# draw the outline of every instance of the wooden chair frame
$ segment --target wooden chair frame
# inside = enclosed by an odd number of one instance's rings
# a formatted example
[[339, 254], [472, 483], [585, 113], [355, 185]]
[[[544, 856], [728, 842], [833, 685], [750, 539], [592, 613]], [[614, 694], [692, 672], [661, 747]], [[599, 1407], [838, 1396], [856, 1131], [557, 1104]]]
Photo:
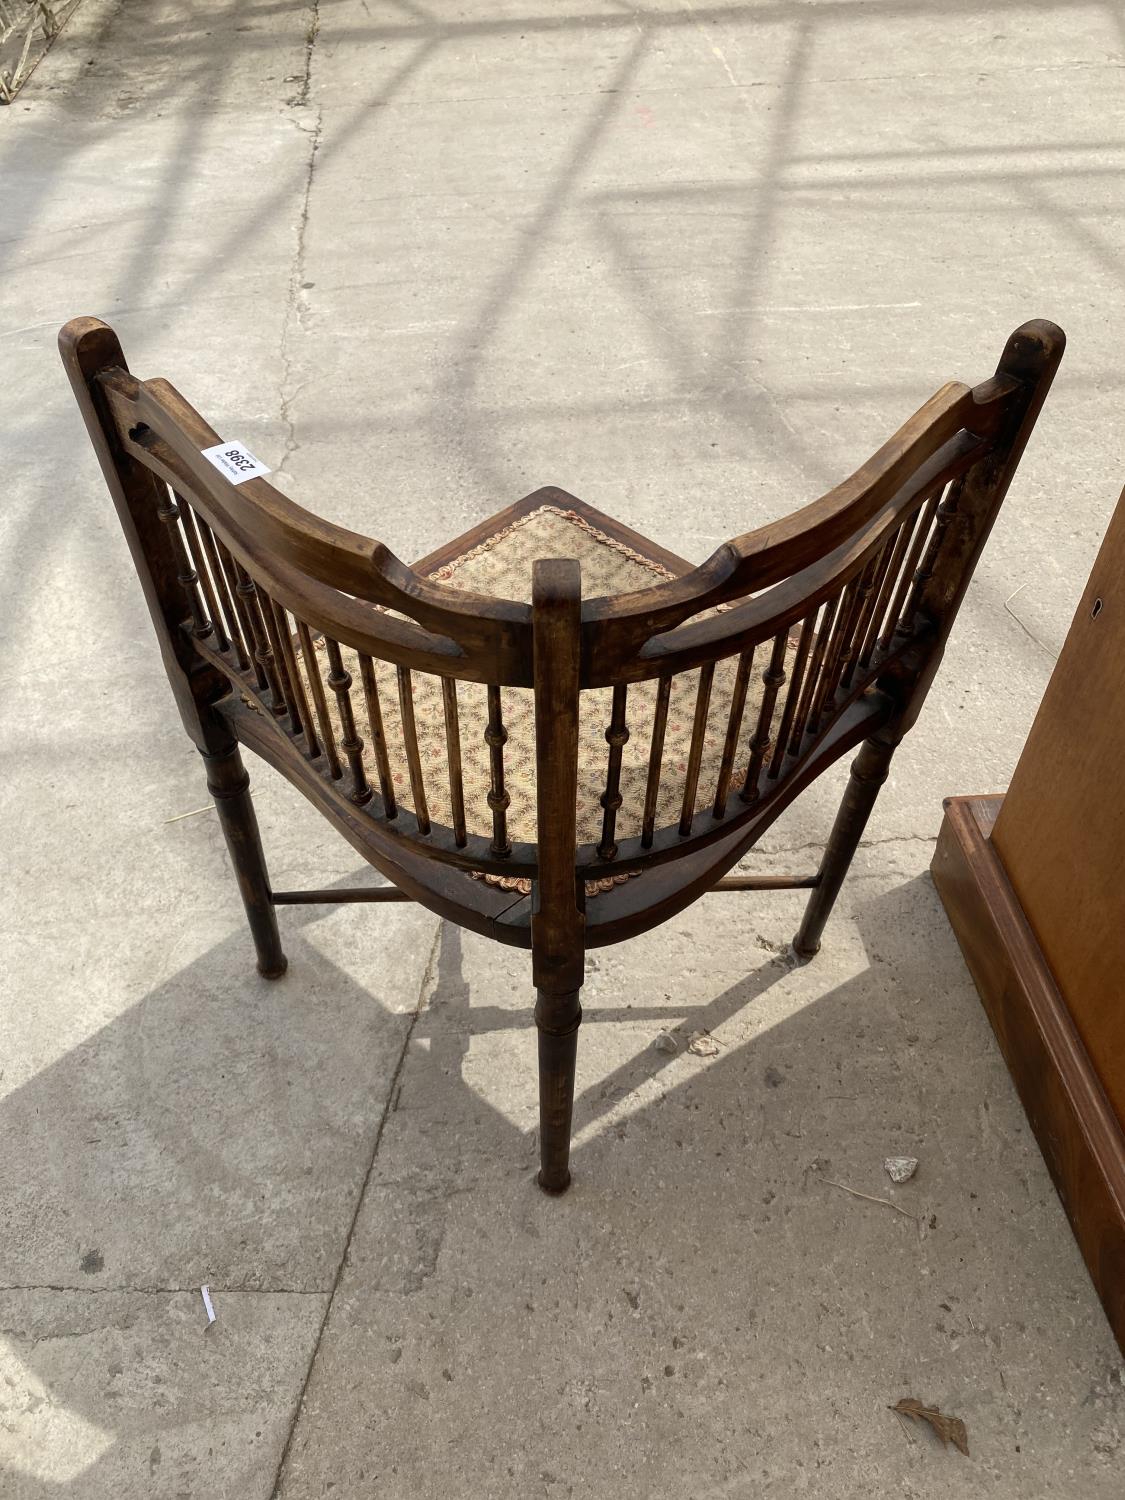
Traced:
[[[441, 553], [408, 568], [383, 545], [312, 515], [260, 478], [233, 486], [200, 453], [220, 439], [168, 383], [133, 378], [111, 328], [83, 317], [64, 326], [59, 346], [149, 605], [167, 674], [186, 730], [202, 754], [264, 977], [286, 972], [275, 908], [297, 902], [410, 899], [465, 927], [531, 951], [539, 1042], [541, 1187], [552, 1193], [567, 1188], [576, 1051], [585, 950], [643, 933], [708, 892], [804, 887], [812, 892], [793, 946], [802, 959], [813, 956], [898, 744], [919, 714], [954, 618], [1064, 350], [1063, 332], [1046, 321], [1029, 322], [1010, 336], [994, 376], [974, 388], [948, 383], [853, 476], [813, 504], [723, 545], [703, 564], [641, 591], [585, 600], [577, 561], [545, 558], [535, 564], [531, 604], [463, 591], [427, 577]], [[239, 745], [247, 745], [294, 784], [391, 884], [354, 890], [274, 892], [270, 883]], [[817, 873], [800, 876], [727, 876], [787, 804], [855, 745], [861, 746]], [[538, 840], [518, 843], [508, 837], [502, 692], [515, 687], [534, 693]], [[579, 846], [576, 819], [579, 706], [583, 692], [612, 688], [601, 839]], [[451, 827], [427, 815], [412, 709], [412, 673], [434, 673], [442, 682], [453, 811]], [[457, 681], [487, 684], [491, 839], [467, 830], [461, 784]], [[655, 681], [658, 692], [641, 833], [618, 839], [619, 777], [631, 685]], [[698, 672], [696, 710], [679, 821], [657, 828], [655, 814], [669, 686], [676, 673]], [[699, 761], [716, 663], [738, 662], [716, 794], [699, 807]], [[389, 774], [373, 662], [395, 666], [414, 810], [398, 805]], [[342, 647], [357, 653], [380, 786], [369, 784]], [[296, 656], [311, 664], [315, 636], [324, 639], [340, 734], [332, 733], [319, 668], [304, 690]], [[745, 745], [747, 771], [737, 791], [732, 783], [748, 686], [760, 669], [763, 699]], [[581, 505], [556, 491], [539, 491], [485, 527], [553, 497]], [[522, 879], [530, 893], [477, 877]], [[586, 905], [589, 881], [610, 886]]]

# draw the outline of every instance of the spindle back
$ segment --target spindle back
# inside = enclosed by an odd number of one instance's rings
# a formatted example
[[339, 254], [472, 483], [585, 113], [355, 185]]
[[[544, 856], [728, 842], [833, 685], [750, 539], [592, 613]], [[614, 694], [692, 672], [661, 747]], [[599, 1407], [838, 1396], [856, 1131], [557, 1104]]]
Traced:
[[[573, 573], [552, 573], [534, 602], [457, 587], [404, 564], [384, 545], [311, 514], [260, 477], [233, 484], [203, 454], [221, 440], [168, 383], [133, 378], [110, 328], [82, 318], [62, 330], [62, 350], [144, 585], [186, 728], [205, 751], [232, 733], [270, 760], [326, 811], [372, 862], [436, 907], [476, 925], [483, 895], [465, 917], [465, 894], [425, 871], [433, 863], [523, 896], [542, 878], [545, 845], [579, 893], [617, 888], [645, 869], [680, 862], [686, 890], [717, 878], [801, 789], [848, 748], [881, 727], [901, 736], [916, 716], [970, 574], [1044, 393], [1044, 348], [1060, 337], [1050, 324], [1029, 324], [1012, 336], [995, 377], [976, 387], [947, 384], [851, 478], [812, 505], [724, 544], [700, 567], [657, 568], [649, 585], [561, 606], [581, 586]], [[667, 914], [671, 896], [653, 885], [646, 898], [622, 891], [606, 908], [633, 931]], [[567, 515], [568, 497], [545, 491], [543, 503]], [[547, 734], [547, 716], [574, 728]]]

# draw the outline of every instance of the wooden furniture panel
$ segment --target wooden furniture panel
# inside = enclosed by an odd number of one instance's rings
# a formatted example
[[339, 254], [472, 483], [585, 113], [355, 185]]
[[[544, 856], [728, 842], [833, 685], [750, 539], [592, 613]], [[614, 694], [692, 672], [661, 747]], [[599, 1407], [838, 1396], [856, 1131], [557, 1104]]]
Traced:
[[1119, 1119], [1125, 1120], [1125, 504], [1119, 502], [996, 821], [993, 844]]
[[1073, 1018], [1041, 950], [990, 835], [1003, 801], [1000, 797], [959, 797], [949, 799], [932, 866], [933, 877], [1028, 1117], [1118, 1341], [1125, 1353], [1125, 1132], [1099, 1080]]
[[1006, 796], [953, 798], [948, 804], [932, 867], [936, 884], [1115, 1333], [1125, 1352], [1125, 778], [1122, 767], [1125, 717], [1125, 495], [1116, 509]]

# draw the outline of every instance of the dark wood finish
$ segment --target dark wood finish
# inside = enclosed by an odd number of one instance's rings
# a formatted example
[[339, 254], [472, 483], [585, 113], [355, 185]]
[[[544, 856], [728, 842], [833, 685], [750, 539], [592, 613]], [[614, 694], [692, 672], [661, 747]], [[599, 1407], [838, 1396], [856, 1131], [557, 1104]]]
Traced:
[[756, 890], [811, 889], [815, 888], [819, 882], [819, 877], [815, 875], [801, 877], [788, 875], [781, 876], [729, 876], [717, 881], [711, 888], [712, 892]]
[[861, 636], [869, 602], [874, 592], [876, 578], [882, 554], [873, 554], [862, 572], [855, 580], [851, 610], [838, 659], [834, 669], [833, 694], [839, 686], [848, 689], [857, 664]]
[[269, 648], [269, 661], [276, 687], [277, 711], [288, 715], [290, 722], [290, 732], [300, 735], [303, 729], [293, 687], [288, 674], [283, 645], [278, 627], [274, 600], [266, 593], [259, 593], [257, 603]]
[[211, 577], [222, 615], [226, 622], [226, 631], [237, 671], [245, 671], [250, 667], [250, 656], [241, 634], [240, 617], [234, 606], [233, 592], [222, 566], [214, 535], [206, 525], [200, 527], [192, 511], [192, 519], [198, 530], [201, 545]]
[[[749, 745], [750, 758], [745, 781], [740, 794], [741, 800], [747, 803], [757, 801], [762, 768], [772, 745], [771, 732], [777, 695], [786, 678], [784, 667], [788, 638], [787, 630], [782, 630], [776, 635], [768, 664], [762, 675], [764, 691], [754, 734]], [[681, 821], [680, 833], [686, 832]]]
[[813, 648], [807, 679], [797, 717], [797, 725], [794, 737], [798, 746], [807, 730], [816, 731], [820, 718], [819, 710], [825, 687], [824, 677], [830, 642], [834, 636], [843, 597], [842, 591], [826, 603]]
[[[191, 567], [190, 579], [197, 585], [197, 589], [192, 591], [198, 599], [198, 591], [202, 592], [211, 629], [214, 633], [220, 651], [228, 650], [229, 645], [212, 580], [209, 573], [198, 524], [191, 508], [179, 496], [175, 496], [173, 512], [178, 513]], [[199, 633], [205, 636], [210, 632], [206, 629]]]
[[487, 798], [493, 821], [492, 853], [498, 857], [505, 857], [511, 853], [511, 844], [507, 832], [507, 809], [510, 804], [510, 796], [506, 790], [503, 748], [509, 736], [503, 723], [501, 690], [499, 685], [489, 684], [487, 688], [487, 703], [488, 721], [484, 736], [489, 749], [491, 783]]
[[[811, 562], [829, 558], [856, 533], [864, 530], [901, 494], [913, 505], [918, 495], [910, 480], [932, 489], [931, 475], [952, 469], [962, 459], [971, 464], [994, 451], [1005, 423], [1025, 392], [1017, 375], [1005, 371], [973, 390], [953, 382], [933, 397], [867, 465], [822, 499], [784, 519], [724, 544], [707, 563], [670, 583], [607, 600], [588, 601], [583, 610], [584, 647], [590, 659], [589, 684], [602, 685], [603, 677], [628, 677], [634, 657], [659, 635], [663, 652], [673, 650], [672, 629], [699, 612], [802, 575]], [[1032, 340], [1055, 337], [1051, 325], [1029, 324], [1012, 337]]]
[[647, 773], [645, 801], [642, 820], [641, 844], [646, 849], [651, 847], [654, 837], [655, 817], [662, 771], [662, 763], [672, 682], [671, 675], [659, 678], [654, 714], [654, 719]]
[[[867, 702], [852, 705], [792, 774], [782, 779], [776, 794], [750, 807], [751, 824], [717, 826], [712, 842], [680, 843], [677, 825], [661, 831], [654, 842], [653, 854], [664, 852], [675, 865], [675, 878], [666, 877], [657, 869], [645, 867], [645, 880], [628, 880], [615, 885], [587, 904], [584, 939], [587, 950], [638, 936], [674, 916], [714, 889], [717, 882], [757, 843], [786, 807], [825, 771], [893, 715], [894, 701], [874, 693]], [[525, 947], [530, 945], [530, 898], [525, 898], [498, 917], [497, 934], [503, 941]]]
[[273, 905], [373, 903], [407, 901], [412, 899], [405, 891], [393, 886], [378, 887], [335, 888], [273, 892], [271, 898]]
[[812, 708], [816, 727], [820, 725], [824, 713], [832, 703], [840, 680], [846, 655], [850, 652], [852, 638], [859, 606], [860, 591], [864, 575], [871, 566], [870, 561], [863, 574], [855, 575], [842, 594], [835, 628], [826, 657], [821, 681], [818, 685]]
[[355, 649], [401, 664], [409, 661], [429, 670], [453, 669], [467, 680], [486, 681], [497, 676], [530, 687], [530, 606], [443, 586], [406, 567], [385, 546], [320, 519], [259, 478], [233, 486], [199, 452], [220, 439], [166, 381], [138, 382], [118, 368], [99, 371], [98, 385], [123, 449], [176, 489], [190, 495], [198, 512], [224, 535], [231, 550], [273, 596], [282, 598], [298, 617], [316, 621], [318, 628]]
[[[949, 798], [931, 872], [1118, 1343], [1125, 1353], [1125, 1127], [1115, 1111], [1001, 859], [994, 837], [1003, 799], [996, 797]], [[1112, 924], [1099, 929], [1099, 941], [1117, 940]], [[1112, 995], [1120, 995], [1119, 976], [1115, 976]]]
[[531, 922], [533, 977], [537, 992], [535, 1018], [538, 1031], [540, 1079], [540, 1186], [550, 1193], [564, 1192], [570, 1181], [569, 1158], [577, 1037], [582, 1015], [579, 997], [584, 971], [584, 892], [575, 870], [580, 665], [581, 571], [576, 561], [537, 561], [533, 568], [533, 621], [539, 865]]
[[320, 728], [321, 742], [332, 779], [339, 780], [342, 776], [342, 769], [338, 754], [334, 730], [329, 716], [326, 696], [316, 650], [308, 625], [304, 621], [298, 620], [298, 633], [309, 686], [315, 706], [317, 722]]
[[603, 830], [597, 853], [602, 859], [612, 860], [618, 851], [615, 836], [616, 817], [623, 801], [620, 790], [620, 774], [623, 750], [630, 737], [626, 719], [628, 684], [620, 684], [613, 689], [611, 721], [605, 732], [609, 752], [605, 790], [600, 800], [603, 811]]
[[[325, 775], [305, 776], [299, 769], [308, 764], [289, 738], [280, 736], [263, 716], [235, 697], [224, 700], [217, 711], [242, 742], [292, 783], [362, 857], [398, 888], [442, 917], [511, 946], [530, 948], [530, 931], [506, 924], [508, 913], [526, 901], [524, 896], [466, 877], [464, 868], [450, 868], [434, 858], [428, 843], [421, 845], [414, 818], [400, 807], [395, 821], [384, 820], [372, 812], [372, 805], [359, 809], [349, 798], [342, 783]], [[481, 868], [486, 865], [487, 841], [470, 838], [466, 856]]]
[[270, 710], [276, 717], [281, 717], [288, 711], [270, 636], [254, 579], [236, 560], [237, 592], [242, 601], [249, 622], [254, 643], [254, 655], [270, 692]]
[[431, 828], [418, 742], [411, 670], [400, 665], [397, 670], [398, 691], [404, 743], [416, 820], [419, 833], [428, 834]]
[[862, 604], [856, 627], [853, 652], [842, 678], [843, 685], [848, 689], [863, 658], [864, 645], [884, 580], [891, 562], [895, 539], [891, 539], [872, 557], [868, 565], [870, 578], [861, 587]]
[[464, 847], [467, 842], [460, 737], [456, 678], [442, 678], [443, 708], [451, 802], [451, 811], [455, 841], [459, 847]]
[[889, 648], [901, 620], [907, 597], [914, 582], [914, 576], [928, 536], [930, 524], [937, 502], [934, 498], [919, 515], [909, 548], [904, 559], [899, 580], [886, 619], [880, 645], [884, 651]]
[[372, 745], [375, 755], [385, 818], [393, 820], [397, 812], [397, 802], [392, 781], [387, 744], [374, 665], [370, 657], [360, 654], [361, 681], [364, 694]]
[[237, 566], [230, 552], [212, 532], [228, 594], [239, 623], [239, 633], [246, 662], [253, 672], [259, 688], [266, 688], [266, 679], [254, 654], [254, 638], [249, 615], [243, 598], [238, 590], [239, 576]]
[[816, 891], [810, 901], [793, 943], [794, 951], [802, 958], [811, 958], [819, 950], [824, 927], [851, 863], [881, 787], [887, 778], [889, 763], [895, 747], [894, 742], [874, 737], [866, 741], [851, 768], [848, 786], [834, 824], [818, 874]]
[[699, 777], [714, 674], [714, 663], [708, 663], [700, 670], [683, 795], [679, 831], [682, 836], [690, 835], [694, 821]]
[[207, 613], [198, 575], [187, 547], [185, 534], [182, 526], [178, 499], [172, 491], [165, 489], [160, 496], [157, 514], [166, 527], [176, 564], [176, 575], [191, 615], [194, 636], [201, 641], [213, 633], [213, 627]]
[[799, 633], [795, 656], [791, 666], [789, 683], [777, 737], [777, 752], [771, 759], [768, 775], [775, 780], [781, 773], [787, 754], [798, 754], [804, 730], [803, 720], [794, 728], [794, 724], [801, 699], [804, 695], [805, 675], [812, 643], [815, 624], [815, 614], [810, 614], [803, 622]]
[[[1059, 363], [1066, 340], [1053, 325], [1028, 325], [1011, 336], [998, 365], [997, 379], [1018, 381], [1022, 396], [1011, 407], [994, 450], [961, 479], [956, 508], [947, 513], [942, 544], [927, 556], [929, 571], [916, 595], [911, 591], [939, 500], [935, 492], [926, 497], [915, 521], [904, 524], [901, 536], [910, 535], [874, 655], [889, 651], [895, 639], [909, 641], [920, 617], [927, 627], [924, 652], [914, 661], [908, 654], [884, 659], [878, 683], [898, 700], [897, 712], [878, 734], [869, 738], [858, 756], [819, 871], [819, 880], [793, 943], [798, 955], [809, 958], [819, 949], [822, 932], [883, 782], [895, 747], [915, 721], [938, 666], [949, 629]], [[908, 597], [918, 600], [915, 622], [904, 614]], [[893, 558], [885, 582], [896, 579], [896, 564]], [[881, 618], [878, 606], [872, 622]]]
[[[411, 900], [406, 893], [393, 886], [377, 887], [331, 888], [277, 892], [272, 892], [271, 899], [274, 905], [374, 903]], [[818, 876], [726, 876], [710, 888], [714, 892], [735, 892], [755, 890], [812, 889], [818, 884]]]
[[227, 689], [223, 673], [200, 659], [180, 628], [185, 613], [173, 541], [158, 513], [165, 490], [153, 472], [127, 453], [100, 386], [101, 378], [110, 371], [129, 373], [116, 333], [97, 319], [81, 318], [67, 324], [60, 334], [60, 354], [117, 514], [148, 606], [164, 665], [185, 730], [200, 749], [215, 749], [229, 740], [229, 734], [211, 722], [206, 706]]
[[725, 816], [730, 784], [745, 711], [745, 705], [754, 659], [753, 647], [749, 652], [742, 652], [739, 656], [728, 714], [728, 720], [712, 812], [714, 818], [721, 819]]
[[[947, 385], [843, 485], [792, 515], [730, 541], [697, 568], [561, 491], [543, 488], [409, 568], [380, 543], [321, 520], [259, 478], [233, 486], [200, 455], [219, 438], [167, 382], [134, 379], [109, 328], [82, 318], [62, 331], [62, 353], [140, 575], [172, 687], [188, 732], [213, 763], [229, 766], [230, 744], [246, 744], [291, 781], [398, 891], [465, 927], [531, 951], [541, 1063], [541, 1185], [554, 1192], [566, 1186], [584, 950], [642, 933], [710, 891], [807, 887], [814, 893], [798, 939], [806, 953], [817, 945], [893, 748], [916, 718], [973, 567], [1062, 352], [1062, 335], [1048, 323], [1030, 323], [1011, 337], [995, 376], [975, 388]], [[538, 561], [531, 602], [476, 595], [441, 579], [440, 572], [472, 546], [545, 504], [570, 512], [613, 542], [654, 562], [670, 576], [642, 590], [583, 601], [576, 562]], [[866, 740], [817, 877], [727, 876], [781, 811], [816, 778]], [[221, 773], [252, 926], [268, 969], [274, 907], [308, 899], [391, 900], [395, 895], [295, 891], [273, 895], [248, 828], [249, 793]], [[510, 838], [503, 694], [531, 688], [536, 704], [537, 838], [528, 844]], [[596, 844], [575, 844], [580, 693], [612, 688], [601, 836]], [[490, 782], [491, 839], [473, 831], [462, 773], [458, 681], [486, 686]], [[453, 826], [431, 820], [423, 779], [412, 673], [440, 678]], [[628, 740], [629, 684], [655, 683], [655, 715], [638, 836], [622, 837], [622, 753]], [[698, 672], [694, 718], [678, 820], [656, 824], [673, 678]], [[394, 754], [407, 762], [414, 810], [397, 804], [376, 664], [395, 668], [401, 714]], [[700, 796], [702, 757], [714, 683], [734, 681], [716, 789]], [[371, 796], [344, 650], [356, 652], [380, 797]], [[764, 698], [751, 726], [744, 725], [746, 695], [761, 660]], [[613, 874], [644, 876], [614, 883], [586, 907], [586, 883]], [[468, 877], [515, 876], [530, 883], [531, 896]], [[341, 735], [330, 720], [318, 642], [323, 642]], [[779, 707], [791, 637], [797, 637], [788, 689]], [[931, 525], [937, 495], [958, 495]], [[740, 763], [747, 767], [738, 798], [728, 795]]]
[[287, 971], [287, 961], [282, 948], [258, 826], [249, 791], [249, 779], [236, 741], [218, 752], [203, 752], [208, 789], [213, 797], [244, 905], [257, 956], [257, 969], [264, 978], [278, 979]]
[[937, 505], [932, 528], [924, 556], [915, 573], [909, 596], [899, 624], [901, 630], [906, 630], [920, 608], [926, 588], [933, 576], [934, 569], [942, 550], [945, 534], [957, 510], [961, 489], [960, 480], [949, 485], [944, 496]]
[[335, 693], [342, 734], [340, 743], [347, 757], [352, 781], [351, 799], [360, 806], [369, 801], [373, 792], [367, 781], [362, 758], [363, 743], [357, 732], [350, 694], [353, 679], [344, 666], [339, 644], [330, 638], [326, 638], [326, 650], [329, 662], [328, 684]]
[[902, 523], [895, 534], [886, 566], [883, 570], [875, 600], [860, 649], [859, 658], [860, 665], [865, 668], [869, 665], [881, 632], [883, 622], [900, 573], [904, 557], [910, 542], [912, 530], [917, 521], [917, 512], [913, 512]]
[[297, 664], [287, 613], [274, 599], [269, 604], [273, 626], [271, 640], [284, 668], [287, 698], [289, 702], [291, 727], [294, 734], [304, 737], [310, 757], [316, 758], [320, 748], [312, 721], [308, 702]]
[[[962, 434], [943, 447], [879, 509], [874, 520], [862, 526], [826, 556], [814, 557], [807, 565], [764, 591], [730, 603], [722, 611], [710, 611], [675, 628], [652, 636], [638, 653], [620, 660], [614, 669], [617, 680], [636, 681], [661, 673], [687, 671], [730, 650], [733, 640], [755, 643], [772, 639], [781, 628], [789, 628], [832, 596], [860, 570], [907, 514], [912, 516], [933, 487], [973, 470], [994, 450], [995, 442]], [[582, 679], [587, 687], [605, 686], [601, 671], [593, 661]], [[583, 610], [600, 607], [602, 601], [587, 601]]]

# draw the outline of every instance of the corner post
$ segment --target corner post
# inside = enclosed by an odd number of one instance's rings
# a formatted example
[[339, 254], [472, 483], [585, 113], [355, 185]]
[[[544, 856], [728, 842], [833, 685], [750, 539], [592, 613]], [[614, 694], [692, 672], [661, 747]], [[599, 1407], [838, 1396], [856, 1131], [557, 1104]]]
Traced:
[[580, 656], [581, 571], [574, 560], [542, 560], [534, 563], [532, 608], [538, 828], [538, 875], [534, 889], [531, 930], [540, 1080], [540, 1186], [549, 1193], [562, 1193], [570, 1184], [569, 1160], [578, 1031], [582, 1016], [579, 997], [584, 975], [584, 891], [576, 872], [577, 775]]
[[797, 957], [808, 960], [819, 950], [822, 933], [859, 844], [898, 743], [916, 721], [939, 666], [951, 627], [1057, 370], [1066, 343], [1062, 329], [1044, 320], [1034, 320], [1017, 329], [1010, 337], [998, 363], [995, 380], [1013, 383], [1005, 424], [997, 440], [984, 457], [971, 468], [947, 499], [949, 522], [918, 601], [918, 611], [931, 627], [921, 652], [909, 665], [900, 662], [877, 683], [897, 705], [885, 725], [863, 744], [851, 770], [848, 786], [831, 832], [813, 892], [793, 944]]
[[923, 664], [907, 683], [890, 683], [890, 690], [903, 704], [893, 723], [899, 739], [914, 725], [939, 667], [949, 633], [1050, 388], [1065, 349], [1065, 333], [1053, 323], [1039, 319], [1024, 324], [1010, 335], [997, 366], [996, 379], [1017, 382], [1003, 429], [993, 448], [966, 473], [958, 488], [950, 522], [919, 600], [919, 612], [936, 627]]
[[120, 523], [147, 602], [165, 668], [186, 732], [202, 753], [214, 753], [231, 743], [231, 735], [208, 714], [206, 706], [227, 689], [226, 679], [194, 652], [181, 627], [188, 613], [167, 528], [157, 515], [161, 500], [160, 480], [124, 450], [100, 388], [99, 376], [112, 369], [128, 370], [117, 336], [110, 327], [96, 318], [82, 317], [65, 324], [59, 335], [60, 353]]

